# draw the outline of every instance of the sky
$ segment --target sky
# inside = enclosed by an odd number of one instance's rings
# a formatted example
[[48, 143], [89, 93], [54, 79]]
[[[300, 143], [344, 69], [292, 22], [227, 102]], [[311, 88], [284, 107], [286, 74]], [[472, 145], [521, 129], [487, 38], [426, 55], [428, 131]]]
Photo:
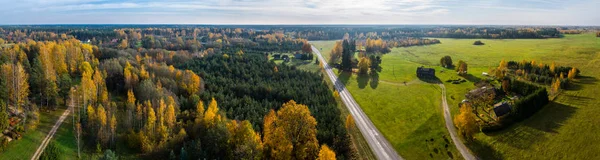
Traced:
[[600, 0], [0, 0], [0, 24], [461, 24], [484, 25], [587, 25], [600, 26]]

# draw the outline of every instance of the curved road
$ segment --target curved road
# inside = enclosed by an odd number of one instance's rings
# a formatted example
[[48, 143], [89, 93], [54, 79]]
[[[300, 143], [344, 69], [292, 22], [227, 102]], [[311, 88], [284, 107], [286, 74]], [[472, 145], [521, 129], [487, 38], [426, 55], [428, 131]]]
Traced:
[[453, 123], [453, 122], [449, 109], [446, 98], [446, 91], [445, 87], [443, 83], [438, 84], [442, 90], [442, 102], [444, 115], [445, 123], [447, 129], [451, 136], [451, 138], [456, 147], [464, 158], [467, 160], [477, 160], [477, 158], [469, 152], [469, 150], [463, 143], [459, 138], [457, 135], [456, 129]]
[[397, 153], [393, 147], [378, 130], [362, 110], [353, 98], [349, 91], [345, 87], [343, 83], [337, 80], [337, 77], [334, 73], [331, 66], [328, 65], [325, 59], [320, 53], [318, 49], [312, 46], [312, 51], [316, 54], [323, 66], [330, 80], [334, 83], [335, 87], [339, 94], [342, 100], [349, 110], [354, 119], [356, 124], [375, 155], [378, 159], [383, 160], [402, 160], [403, 158]]

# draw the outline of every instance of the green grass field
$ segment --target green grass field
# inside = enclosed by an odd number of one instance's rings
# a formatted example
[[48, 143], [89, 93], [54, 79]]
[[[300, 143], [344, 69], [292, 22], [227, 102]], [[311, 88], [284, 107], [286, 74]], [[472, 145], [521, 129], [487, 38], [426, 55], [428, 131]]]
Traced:
[[[500, 132], [487, 135], [481, 134], [476, 136], [477, 141], [468, 145], [481, 158], [490, 159], [596, 159], [600, 157], [597, 153], [600, 149], [600, 145], [589, 145], [600, 143], [600, 136], [598, 136], [600, 120], [593, 118], [600, 113], [600, 109], [596, 106], [600, 106], [598, 77], [600, 73], [600, 39], [590, 34], [568, 35], [560, 39], [524, 40], [483, 40], [486, 45], [482, 46], [471, 45], [474, 40], [455, 39], [441, 39], [442, 44], [430, 46], [398, 48], [384, 58], [384, 64], [388, 57], [403, 57], [409, 61], [426, 65], [437, 65], [441, 56], [450, 55], [454, 61], [463, 60], [469, 64], [469, 71], [475, 79], [486, 77], [481, 76], [481, 72], [487, 72], [489, 68], [497, 66], [499, 61], [503, 59], [519, 61], [524, 60], [535, 60], [547, 64], [554, 62], [558, 65], [572, 66], [581, 70], [582, 77], [576, 80], [574, 86], [567, 89], [553, 102], [530, 118], [520, 123], [514, 125]], [[466, 90], [473, 88], [472, 83], [468, 82], [460, 85], [446, 84], [449, 95], [449, 104], [453, 105], [453, 113], [457, 113], [456, 104], [462, 100]], [[457, 76], [447, 73], [441, 73], [437, 75], [442, 80]]]
[[[339, 74], [339, 80], [344, 83], [363, 110], [399, 153], [403, 158], [412, 159], [432, 158], [433, 159], [446, 159], [450, 158], [461, 159], [461, 157], [456, 149], [444, 127], [441, 104], [441, 90], [437, 85], [416, 79], [415, 68], [422, 64], [407, 61], [398, 56], [388, 56], [386, 55], [381, 66], [383, 69], [379, 76], [379, 81], [368, 75], [362, 76], [352, 75], [345, 73]], [[328, 53], [334, 41], [317, 41], [311, 43], [319, 49], [323, 48], [322, 53]], [[328, 54], [324, 54], [324, 57], [328, 58]]]
[[[553, 102], [530, 118], [499, 132], [486, 135], [482, 133], [478, 134], [475, 142], [467, 144], [476, 155], [484, 159], [596, 159], [600, 157], [597, 153], [600, 149], [600, 145], [592, 145], [599, 143], [600, 120], [595, 118], [600, 112], [600, 99], [598, 99], [600, 85], [598, 81], [600, 73], [600, 39], [591, 34], [567, 35], [563, 38], [557, 39], [488, 40], [481, 40], [486, 44], [482, 46], [471, 45], [477, 39], [440, 39], [442, 44], [401, 48], [394, 48], [392, 52], [383, 56], [382, 71], [379, 76], [378, 87], [362, 86], [365, 80], [354, 75], [345, 80], [348, 88], [362, 108], [403, 157], [409, 159], [420, 159], [428, 157], [428, 151], [413, 152], [412, 148], [423, 148], [425, 141], [420, 137], [412, 137], [411, 133], [425, 126], [428, 130], [418, 135], [437, 137], [447, 135], [439, 106], [439, 92], [437, 87], [418, 80], [415, 76], [415, 68], [419, 66], [427, 66], [435, 68], [437, 77], [442, 81], [459, 78], [467, 79], [467, 83], [457, 84], [444, 83], [447, 89], [447, 98], [453, 114], [458, 113], [457, 105], [464, 97], [464, 93], [474, 87], [473, 82], [486, 77], [482, 76], [482, 72], [488, 72], [491, 67], [496, 67], [502, 59], [518, 61], [527, 60], [534, 60], [538, 63], [550, 64], [554, 61], [557, 65], [572, 66], [581, 70], [582, 77], [576, 80], [574, 86], [566, 90]], [[469, 77], [465, 78], [457, 76], [454, 71], [439, 67], [439, 59], [446, 55], [451, 56], [455, 64], [461, 59], [469, 63]], [[332, 41], [311, 42], [318, 48], [323, 48], [322, 53], [329, 53], [326, 49], [333, 45]], [[450, 144], [451, 153], [457, 153]], [[402, 86], [405, 81], [408, 85]], [[433, 142], [439, 142], [438, 138]]]

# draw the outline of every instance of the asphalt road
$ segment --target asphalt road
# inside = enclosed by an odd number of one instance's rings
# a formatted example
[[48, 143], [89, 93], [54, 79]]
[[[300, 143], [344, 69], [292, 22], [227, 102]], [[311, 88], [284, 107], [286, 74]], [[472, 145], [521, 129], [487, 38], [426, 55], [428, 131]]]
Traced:
[[377, 159], [384, 160], [402, 160], [403, 158], [397, 153], [393, 147], [387, 140], [378, 130], [362, 110], [350, 93], [342, 82], [338, 81], [337, 77], [333, 71], [331, 66], [328, 65], [326, 60], [321, 54], [318, 49], [312, 46], [312, 51], [316, 54], [323, 66], [329, 78], [335, 85], [336, 90], [338, 91], [341, 98], [343, 102], [349, 110], [354, 119], [356, 124], [359, 129], [375, 155]]
[[51, 130], [45, 138], [37, 149], [33, 156], [32, 156], [31, 160], [38, 160], [48, 144], [51, 140], [59, 127], [69, 114], [71, 110], [71, 108], [68, 109], [64, 111], [64, 112], [59, 119], [52, 128]]
[[446, 99], [446, 90], [444, 84], [440, 83], [439, 85], [442, 90], [442, 102], [444, 115], [445, 123], [447, 129], [451, 136], [451, 138], [456, 147], [464, 158], [467, 160], [477, 160], [477, 158], [469, 152], [469, 150], [462, 142], [459, 138], [457, 134], [455, 126], [454, 126], [452, 118], [449, 109]]

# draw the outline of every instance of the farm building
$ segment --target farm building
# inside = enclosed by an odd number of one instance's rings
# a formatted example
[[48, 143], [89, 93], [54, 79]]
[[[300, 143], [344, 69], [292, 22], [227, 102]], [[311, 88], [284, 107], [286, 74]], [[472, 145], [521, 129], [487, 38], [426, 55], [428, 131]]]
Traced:
[[506, 102], [501, 102], [496, 104], [495, 104], [493, 109], [496, 116], [496, 118], [508, 114], [512, 109], [510, 105]]
[[417, 77], [422, 78], [431, 78], [435, 77], [435, 69], [431, 68], [426, 68], [422, 66], [420, 67], [418, 67], [416, 72], [417, 76]]
[[490, 86], [485, 86], [480, 88], [474, 89], [465, 94], [465, 96], [467, 99], [471, 99], [471, 100], [475, 99], [480, 96], [487, 95], [491, 95], [496, 93], [495, 90], [495, 88]]

